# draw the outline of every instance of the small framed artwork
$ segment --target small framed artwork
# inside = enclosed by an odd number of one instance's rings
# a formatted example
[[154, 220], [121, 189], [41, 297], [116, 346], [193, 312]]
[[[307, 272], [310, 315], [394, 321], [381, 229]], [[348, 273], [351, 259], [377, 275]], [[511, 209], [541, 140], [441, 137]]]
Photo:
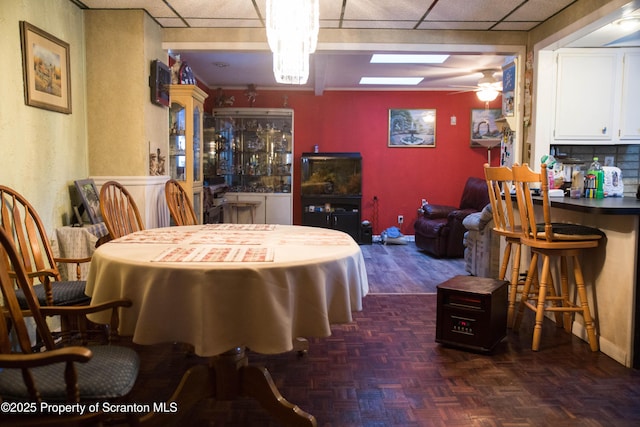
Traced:
[[515, 100], [515, 95], [516, 67], [514, 62], [513, 62], [503, 67], [503, 81], [502, 104], [502, 112], [503, 116], [508, 117], [514, 116]]
[[[82, 202], [82, 207], [87, 214], [92, 224], [103, 222], [100, 209], [100, 204], [98, 192], [93, 179], [86, 179], [84, 180], [78, 180], [74, 181], [77, 190]], [[78, 206], [79, 214], [81, 217], [82, 212]]]
[[501, 109], [471, 109], [470, 147], [492, 147], [500, 144], [502, 136], [501, 130], [497, 127], [496, 120], [500, 118], [502, 113]]
[[34, 26], [25, 21], [20, 21], [20, 25], [23, 65], [25, 104], [31, 106], [68, 114], [72, 112], [71, 105], [70, 58], [69, 44]]
[[389, 109], [388, 147], [435, 147], [436, 139], [436, 109]]

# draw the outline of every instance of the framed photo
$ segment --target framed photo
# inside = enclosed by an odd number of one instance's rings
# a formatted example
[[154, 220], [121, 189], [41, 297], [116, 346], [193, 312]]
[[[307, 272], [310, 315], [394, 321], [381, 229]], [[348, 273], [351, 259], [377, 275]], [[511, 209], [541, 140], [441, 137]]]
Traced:
[[26, 105], [67, 114], [71, 114], [71, 92], [69, 44], [22, 20], [20, 26], [23, 63], [25, 101]]
[[514, 116], [515, 100], [515, 94], [516, 68], [515, 63], [511, 63], [503, 67], [503, 81], [502, 104], [502, 112], [503, 116], [508, 117]]
[[[92, 224], [103, 222], [100, 209], [100, 204], [98, 192], [93, 179], [86, 179], [84, 180], [78, 180], [74, 181], [77, 190], [82, 202], [82, 206], [87, 214]], [[79, 212], [81, 217], [82, 212]]]
[[501, 143], [502, 133], [498, 127], [497, 128], [496, 120], [500, 118], [502, 113], [501, 109], [471, 109], [470, 147], [493, 147], [498, 145]]
[[388, 147], [435, 147], [436, 139], [436, 109], [389, 109]]

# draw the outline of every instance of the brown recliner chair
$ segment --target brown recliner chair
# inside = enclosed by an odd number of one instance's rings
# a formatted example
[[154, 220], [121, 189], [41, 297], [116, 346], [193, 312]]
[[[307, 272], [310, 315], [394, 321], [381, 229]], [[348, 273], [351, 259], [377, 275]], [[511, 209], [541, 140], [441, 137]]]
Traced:
[[464, 253], [463, 237], [466, 230], [462, 222], [469, 214], [481, 211], [489, 202], [487, 185], [485, 179], [470, 177], [465, 184], [459, 207], [431, 204], [425, 205], [422, 210], [423, 211], [414, 224], [416, 246], [430, 255], [439, 258], [458, 258], [463, 257]]

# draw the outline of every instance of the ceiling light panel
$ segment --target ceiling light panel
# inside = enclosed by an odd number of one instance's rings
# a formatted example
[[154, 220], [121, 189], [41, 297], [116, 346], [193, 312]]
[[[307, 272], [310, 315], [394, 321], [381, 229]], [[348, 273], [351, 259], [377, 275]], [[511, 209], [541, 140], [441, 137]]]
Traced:
[[417, 85], [424, 79], [421, 77], [361, 77], [359, 84], [364, 85]]

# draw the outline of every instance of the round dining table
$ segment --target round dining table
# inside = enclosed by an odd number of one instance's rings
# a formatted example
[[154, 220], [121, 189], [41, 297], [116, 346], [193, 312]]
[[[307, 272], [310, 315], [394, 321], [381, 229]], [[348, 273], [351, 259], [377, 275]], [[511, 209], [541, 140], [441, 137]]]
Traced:
[[[352, 322], [352, 312], [362, 310], [362, 299], [368, 292], [367, 274], [360, 246], [348, 234], [334, 230], [305, 226], [258, 224], [207, 224], [142, 230], [101, 245], [94, 253], [87, 279], [87, 293], [95, 304], [119, 298], [129, 299], [133, 306], [120, 310], [119, 335], [132, 336], [133, 342], [145, 345], [174, 342], [189, 344], [198, 356], [213, 357], [217, 364], [212, 374], [217, 397], [233, 398], [236, 393], [257, 397], [266, 409], [288, 425], [315, 425], [315, 419], [284, 400], [277, 391], [264, 367], [257, 371], [247, 364], [244, 349], [249, 348], [257, 353], [273, 354], [291, 351], [297, 338], [331, 336], [331, 324]], [[89, 319], [99, 323], [108, 323], [107, 314], [95, 313]], [[264, 401], [263, 393], [253, 393], [250, 388], [274, 391], [274, 396]], [[221, 384], [221, 378], [241, 382], [232, 386]], [[230, 365], [238, 374], [222, 373]]]

